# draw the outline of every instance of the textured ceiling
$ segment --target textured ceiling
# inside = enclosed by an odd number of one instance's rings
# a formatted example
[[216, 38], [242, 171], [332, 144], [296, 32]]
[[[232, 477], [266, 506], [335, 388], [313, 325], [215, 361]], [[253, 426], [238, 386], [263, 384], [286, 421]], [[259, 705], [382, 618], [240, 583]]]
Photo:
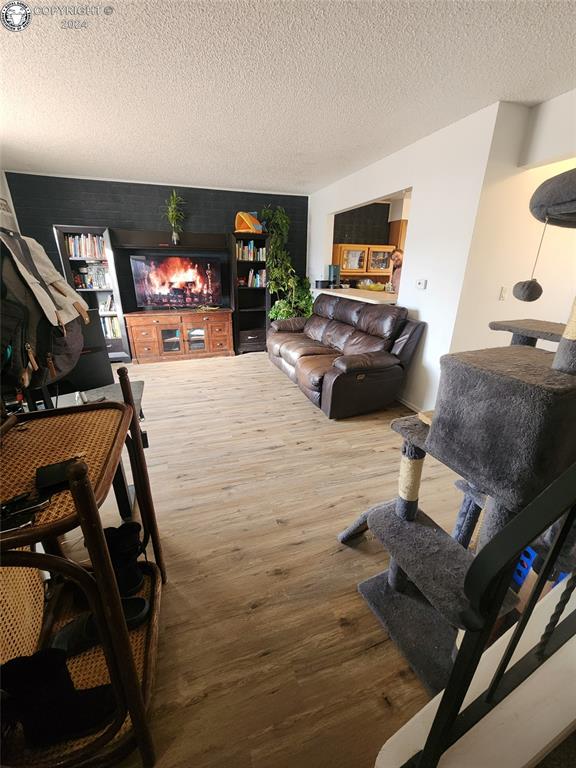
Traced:
[[62, 29], [62, 21], [84, 18], [34, 15], [28, 28], [16, 34], [0, 28], [4, 97], [2, 101], [3, 167], [10, 170], [239, 189], [308, 193], [499, 99], [534, 104], [571, 89], [575, 85], [574, 34], [576, 27], [576, 4], [568, 0], [417, 0], [387, 0], [372, 2], [237, 0], [233, 2], [124, 2], [109, 0], [112, 14], [86, 17], [86, 29]]

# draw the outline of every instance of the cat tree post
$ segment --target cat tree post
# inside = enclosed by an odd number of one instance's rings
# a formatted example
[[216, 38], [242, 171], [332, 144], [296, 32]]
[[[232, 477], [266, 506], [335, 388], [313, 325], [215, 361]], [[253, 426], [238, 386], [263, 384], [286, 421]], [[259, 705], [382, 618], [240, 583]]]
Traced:
[[[399, 483], [398, 494], [394, 509], [395, 514], [402, 519], [412, 522], [415, 518], [418, 510], [418, 500], [423, 464], [426, 455], [425, 451], [405, 439], [403, 444], [399, 475]], [[395, 560], [391, 558], [388, 573], [388, 582], [390, 587], [400, 592], [404, 592], [408, 581], [406, 574], [398, 565]]]

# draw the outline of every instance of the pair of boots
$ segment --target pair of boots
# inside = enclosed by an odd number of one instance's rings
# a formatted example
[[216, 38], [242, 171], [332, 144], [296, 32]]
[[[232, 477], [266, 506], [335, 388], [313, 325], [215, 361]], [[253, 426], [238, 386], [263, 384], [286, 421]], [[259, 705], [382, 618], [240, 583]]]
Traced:
[[[148, 617], [150, 607], [148, 600], [142, 597], [130, 597], [142, 589], [144, 577], [137, 560], [143, 548], [139, 537], [141, 526], [136, 522], [126, 522], [118, 528], [105, 528], [104, 533], [122, 601], [122, 605], [128, 629], [134, 629], [142, 624]], [[92, 613], [86, 611], [61, 628], [51, 639], [50, 647], [64, 650], [68, 658], [79, 654], [100, 643], [101, 639], [96, 619]]]
[[66, 652], [56, 649], [44, 649], [31, 656], [14, 658], [0, 667], [0, 674], [2, 690], [2, 712], [3, 728], [22, 722], [26, 744], [30, 747], [46, 747], [63, 740], [82, 737], [99, 730], [112, 721], [116, 710], [116, 701], [111, 684], [83, 690], [76, 690], [66, 665]]

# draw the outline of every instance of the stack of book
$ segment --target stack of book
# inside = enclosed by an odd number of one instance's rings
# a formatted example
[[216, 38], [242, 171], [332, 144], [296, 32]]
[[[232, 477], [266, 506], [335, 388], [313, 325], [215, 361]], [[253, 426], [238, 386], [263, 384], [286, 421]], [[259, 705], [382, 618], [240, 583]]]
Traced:
[[121, 334], [119, 321], [117, 317], [100, 317], [100, 321], [102, 326], [105, 337], [115, 339], [121, 338]]
[[264, 246], [255, 247], [255, 241], [251, 240], [246, 244], [242, 241], [236, 241], [236, 257], [238, 261], [266, 261], [266, 247]]
[[266, 270], [262, 269], [258, 270], [250, 269], [248, 274], [246, 287], [262, 288], [266, 287]]
[[74, 259], [87, 260], [91, 259], [96, 260], [102, 260], [106, 258], [104, 243], [104, 239], [102, 235], [87, 234], [77, 235], [70, 234], [65, 236], [65, 240], [69, 258]]

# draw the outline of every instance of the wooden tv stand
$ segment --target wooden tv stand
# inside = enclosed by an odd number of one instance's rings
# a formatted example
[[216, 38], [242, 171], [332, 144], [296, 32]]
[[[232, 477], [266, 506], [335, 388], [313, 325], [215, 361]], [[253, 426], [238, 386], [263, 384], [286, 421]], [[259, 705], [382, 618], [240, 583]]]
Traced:
[[232, 328], [232, 309], [209, 310], [203, 309], [194, 310], [152, 310], [125, 314], [133, 360], [137, 364], [173, 360], [234, 355]]

